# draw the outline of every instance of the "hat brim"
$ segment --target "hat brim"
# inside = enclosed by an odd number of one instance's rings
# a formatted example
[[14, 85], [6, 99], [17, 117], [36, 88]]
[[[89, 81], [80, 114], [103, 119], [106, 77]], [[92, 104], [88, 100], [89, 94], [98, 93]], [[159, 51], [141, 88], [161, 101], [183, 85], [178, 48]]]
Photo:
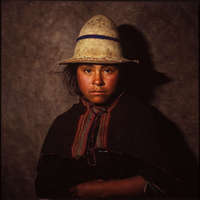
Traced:
[[66, 59], [58, 62], [58, 64], [63, 65], [61, 64], [77, 63], [89, 63], [106, 64], [112, 64], [129, 63], [134, 63], [139, 64], [139, 60], [136, 59], [132, 60], [124, 58], [113, 59], [97, 58], [91, 59], [93, 58], [69, 58], [71, 59]]

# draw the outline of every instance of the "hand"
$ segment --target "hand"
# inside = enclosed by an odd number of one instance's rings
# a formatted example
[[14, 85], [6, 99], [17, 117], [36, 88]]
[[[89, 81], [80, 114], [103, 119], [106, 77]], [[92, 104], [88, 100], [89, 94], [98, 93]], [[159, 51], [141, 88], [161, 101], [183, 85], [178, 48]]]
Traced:
[[94, 198], [103, 197], [103, 185], [104, 181], [100, 179], [101, 180], [96, 180], [82, 183], [75, 186], [69, 189], [71, 190], [68, 190], [73, 194], [71, 195], [75, 197], [90, 198]]
[[136, 177], [124, 178], [126, 179], [112, 180], [103, 181], [105, 180], [96, 180], [79, 184], [76, 186], [70, 189], [71, 194], [76, 197], [89, 198], [101, 198], [119, 196], [136, 196], [140, 195], [144, 193], [144, 186], [146, 185], [146, 181], [143, 177], [139, 176], [134, 176]]

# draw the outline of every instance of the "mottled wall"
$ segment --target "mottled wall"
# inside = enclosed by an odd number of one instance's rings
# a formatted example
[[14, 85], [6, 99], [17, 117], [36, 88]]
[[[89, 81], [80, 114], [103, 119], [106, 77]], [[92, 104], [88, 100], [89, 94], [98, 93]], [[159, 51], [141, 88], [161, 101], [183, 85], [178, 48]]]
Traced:
[[155, 90], [155, 97], [151, 103], [178, 126], [183, 133], [188, 145], [197, 157], [198, 155], [198, 70], [197, 50], [198, 46], [197, 35], [197, 4], [180, 2], [175, 3], [153, 2], [84, 2], [44, 1], [33, 1], [27, 2], [19, 1], [2, 3], [2, 173], [3, 199], [31, 200], [36, 199], [33, 186], [37, 161], [43, 140], [52, 121], [56, 116], [70, 107], [77, 98], [69, 96], [62, 84], [62, 77], [51, 72], [55, 67], [56, 61], [72, 56], [75, 39], [82, 25], [92, 16], [96, 14], [105, 14], [114, 20], [117, 25], [127, 24], [134, 28], [145, 39], [152, 62], [152, 66], [155, 70], [164, 74], [171, 80]]

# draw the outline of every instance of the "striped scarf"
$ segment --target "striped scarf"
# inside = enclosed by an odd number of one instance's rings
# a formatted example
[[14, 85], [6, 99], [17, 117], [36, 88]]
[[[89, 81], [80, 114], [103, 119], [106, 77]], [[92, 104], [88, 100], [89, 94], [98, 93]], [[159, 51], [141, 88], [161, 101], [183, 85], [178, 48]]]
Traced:
[[[115, 107], [118, 102], [121, 95], [108, 107], [98, 106], [97, 106], [93, 104], [82, 98], [80, 99], [83, 105], [87, 108], [85, 113], [81, 114], [78, 124], [74, 140], [72, 146], [72, 157], [77, 159], [85, 154], [85, 152], [88, 147], [89, 144], [90, 146], [91, 141], [95, 143], [93, 147], [96, 148], [100, 148], [107, 149], [107, 143], [108, 127], [110, 119], [111, 114], [111, 110]], [[90, 139], [88, 142], [89, 137]]]

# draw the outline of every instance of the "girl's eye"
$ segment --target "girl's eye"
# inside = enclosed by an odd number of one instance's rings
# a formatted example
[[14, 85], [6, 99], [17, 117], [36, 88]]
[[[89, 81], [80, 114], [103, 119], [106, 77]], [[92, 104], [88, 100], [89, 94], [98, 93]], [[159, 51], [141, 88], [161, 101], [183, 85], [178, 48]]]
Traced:
[[114, 70], [111, 68], [107, 68], [103, 70], [107, 73], [112, 73]]
[[86, 73], [91, 73], [92, 70], [90, 69], [84, 69], [83, 71]]

